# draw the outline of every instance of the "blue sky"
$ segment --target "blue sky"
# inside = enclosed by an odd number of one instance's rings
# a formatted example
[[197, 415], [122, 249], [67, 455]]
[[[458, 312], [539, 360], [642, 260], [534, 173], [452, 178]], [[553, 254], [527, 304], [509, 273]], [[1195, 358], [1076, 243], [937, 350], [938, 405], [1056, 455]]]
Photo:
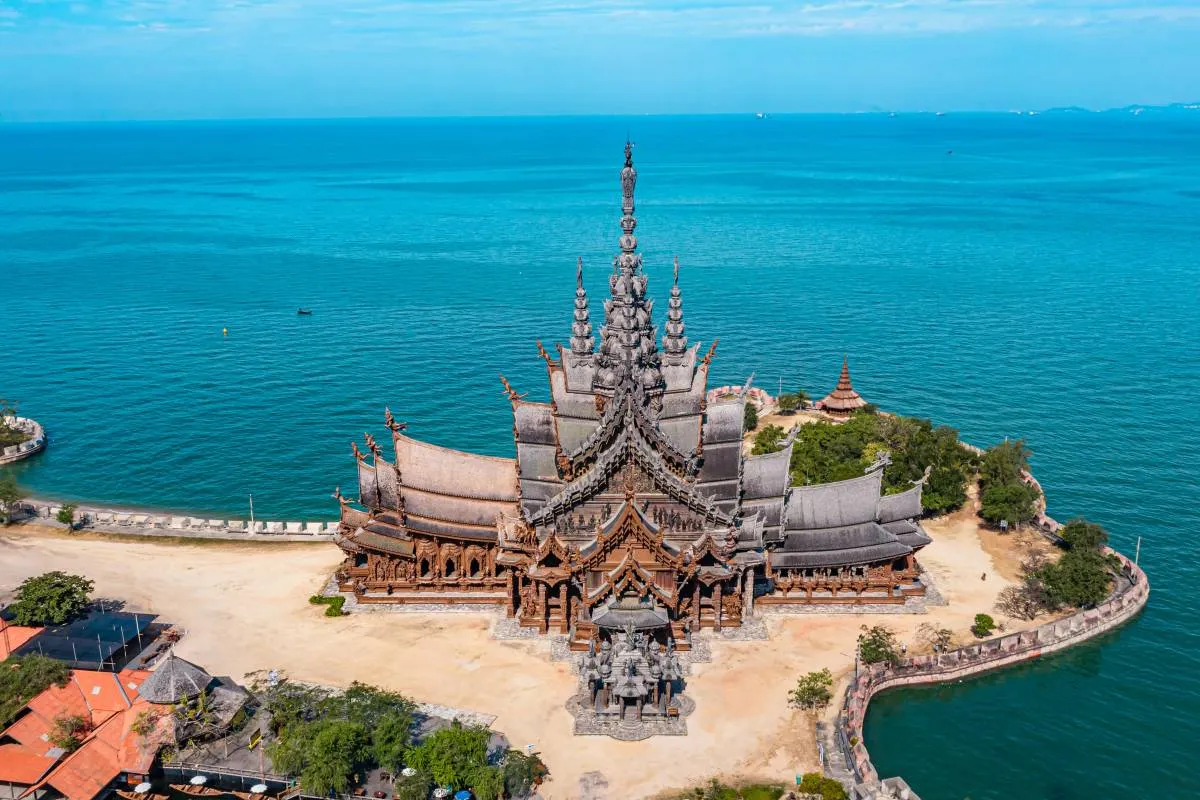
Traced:
[[1096, 107], [1200, 100], [1200, 0], [815, 0], [803, 3], [762, 0], [58, 0], [0, 0], [0, 118], [11, 120], [547, 114], [601, 114], [1003, 109], [1075, 104]]

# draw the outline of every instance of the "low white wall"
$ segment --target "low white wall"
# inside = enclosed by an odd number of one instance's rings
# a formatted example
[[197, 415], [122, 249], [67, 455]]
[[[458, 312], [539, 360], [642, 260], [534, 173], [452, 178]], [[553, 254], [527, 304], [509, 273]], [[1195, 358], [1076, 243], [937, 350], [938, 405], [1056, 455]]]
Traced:
[[46, 448], [46, 438], [44, 430], [41, 425], [34, 420], [23, 417], [5, 416], [3, 420], [5, 426], [19, 430], [29, 435], [30, 439], [17, 445], [11, 445], [0, 450], [0, 464], [11, 463], [31, 456]]
[[[178, 536], [213, 539], [280, 541], [310, 541], [333, 540], [338, 528], [338, 521], [280, 521], [216, 519], [124, 510], [100, 508], [82, 504], [77, 506], [75, 518], [77, 523], [91, 530], [138, 535]], [[58, 502], [37, 500], [27, 500], [22, 503], [26, 516], [35, 518], [40, 522], [58, 525], [56, 517], [63, 504]]]

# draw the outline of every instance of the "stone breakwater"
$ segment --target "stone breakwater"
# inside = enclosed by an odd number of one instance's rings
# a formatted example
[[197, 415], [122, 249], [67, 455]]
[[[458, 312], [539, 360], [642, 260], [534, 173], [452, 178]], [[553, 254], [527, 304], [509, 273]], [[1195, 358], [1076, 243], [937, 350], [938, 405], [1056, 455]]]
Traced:
[[[300, 541], [332, 541], [337, 531], [338, 521], [320, 521], [316, 522], [212, 519], [198, 517], [170, 515], [78, 505], [76, 509], [76, 524], [91, 531], [105, 533], [243, 541], [293, 542]], [[63, 525], [55, 519], [63, 504], [50, 501], [26, 500], [22, 504], [23, 517], [46, 524]]]
[[28, 418], [16, 416], [7, 416], [2, 419], [5, 426], [22, 432], [28, 435], [29, 439], [17, 445], [11, 445], [0, 450], [0, 464], [11, 463], [31, 456], [43, 450], [46, 445], [46, 436], [43, 427], [36, 421]]
[[834, 727], [821, 730], [826, 774], [852, 787], [859, 798], [917, 797], [899, 777], [880, 780], [863, 740], [863, 728], [870, 700], [875, 694], [892, 688], [952, 681], [1037, 658], [1099, 636], [1127, 622], [1139, 613], [1147, 603], [1150, 587], [1144, 572], [1122, 554], [1111, 551], [1123, 565], [1116, 590], [1108, 601], [1098, 606], [1034, 629], [987, 640], [949, 652], [903, 659], [895, 665], [873, 665], [862, 670], [846, 689]]

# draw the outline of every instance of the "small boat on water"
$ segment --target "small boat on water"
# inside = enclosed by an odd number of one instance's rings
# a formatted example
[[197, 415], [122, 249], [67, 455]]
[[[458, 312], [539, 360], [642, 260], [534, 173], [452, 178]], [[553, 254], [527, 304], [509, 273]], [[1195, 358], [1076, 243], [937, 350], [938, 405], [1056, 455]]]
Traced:
[[224, 790], [200, 784], [170, 784], [171, 789], [182, 794], [194, 797], [216, 797], [228, 794]]
[[304, 316], [309, 316], [313, 313], [311, 309], [299, 308], [298, 307], [297, 314]]

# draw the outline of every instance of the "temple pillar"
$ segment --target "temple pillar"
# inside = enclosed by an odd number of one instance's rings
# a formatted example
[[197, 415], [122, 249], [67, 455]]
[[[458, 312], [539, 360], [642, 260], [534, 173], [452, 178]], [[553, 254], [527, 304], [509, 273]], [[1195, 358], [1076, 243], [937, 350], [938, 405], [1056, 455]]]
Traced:
[[694, 586], [693, 595], [692, 612], [693, 620], [692, 631], [699, 632], [701, 625], [701, 600], [700, 585], [698, 581]]
[[743, 602], [743, 617], [744, 621], [748, 621], [753, 615], [754, 574], [754, 569], [751, 567], [745, 571], [745, 580]]
[[568, 581], [564, 581], [560, 586], [559, 595], [560, 612], [561, 616], [560, 627], [560, 633], [567, 633], [569, 630], [570, 621], [569, 604]]
[[722, 593], [723, 587], [722, 583], [718, 582], [714, 584], [713, 591], [714, 627], [714, 631], [721, 632], [722, 610]]
[[548, 630], [549, 610], [547, 600], [547, 587], [546, 583], [538, 582], [538, 589], [541, 620], [540, 628], [542, 633], [546, 633]]
[[515, 570], [510, 570], [508, 574], [508, 579], [507, 583], [508, 587], [506, 606], [506, 616], [510, 618], [516, 615], [516, 603], [515, 599], [518, 593], [519, 583]]

